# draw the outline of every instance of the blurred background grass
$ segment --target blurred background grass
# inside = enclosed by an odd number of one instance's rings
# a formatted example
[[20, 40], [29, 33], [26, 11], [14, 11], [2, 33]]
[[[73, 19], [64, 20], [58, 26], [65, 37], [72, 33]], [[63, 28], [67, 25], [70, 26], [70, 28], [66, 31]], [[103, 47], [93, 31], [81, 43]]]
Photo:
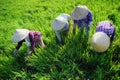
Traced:
[[[120, 24], [120, 4], [119, 0], [28, 0], [0, 0], [0, 79], [20, 79], [24, 80], [28, 79], [51, 80], [88, 80], [86, 79], [93, 80], [120, 80], [120, 51], [119, 53], [120, 47], [120, 41], [119, 37], [120, 29], [119, 22]], [[55, 34], [51, 27], [51, 24], [55, 17], [62, 13], [66, 13], [71, 14], [72, 10], [78, 5], [85, 5], [89, 7], [89, 8], [92, 12], [93, 16], [93, 24], [92, 28], [90, 32], [90, 36], [88, 41], [86, 44], [86, 39], [80, 35], [78, 29], [76, 35], [73, 35], [72, 32], [73, 21], [71, 20], [71, 29], [69, 34], [64, 40], [65, 44], [63, 45], [57, 43], [56, 40]], [[23, 46], [20, 49], [18, 53], [20, 58], [16, 60], [13, 56], [13, 52], [17, 43], [12, 43], [11, 38], [16, 28], [26, 28], [30, 30], [36, 30], [41, 32], [43, 37], [43, 39], [46, 45], [46, 47], [44, 50], [42, 47], [38, 48], [36, 48], [31, 57], [29, 60], [26, 60], [25, 55], [27, 48], [24, 42]], [[116, 25], [116, 30], [115, 39], [108, 50], [106, 52], [102, 53], [97, 53], [91, 48], [90, 44], [90, 40], [91, 36], [95, 33], [96, 26], [98, 22], [103, 20], [109, 20], [114, 23], [115, 27]]]

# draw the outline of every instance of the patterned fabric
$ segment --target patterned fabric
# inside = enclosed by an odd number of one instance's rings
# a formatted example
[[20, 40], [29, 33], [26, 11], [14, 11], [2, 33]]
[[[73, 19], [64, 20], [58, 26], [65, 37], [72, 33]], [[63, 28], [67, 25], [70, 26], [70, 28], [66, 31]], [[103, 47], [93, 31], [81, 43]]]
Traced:
[[[42, 37], [40, 32], [36, 31], [30, 31], [29, 34], [29, 39], [31, 44], [30, 49], [30, 51], [33, 51], [35, 47], [36, 44], [38, 43], [42, 44]], [[23, 41], [18, 42], [18, 45], [16, 47], [17, 50], [21, 47], [23, 42], [25, 42], [25, 39], [21, 40]]]
[[43, 44], [42, 43], [41, 33], [37, 31], [30, 31], [29, 36], [31, 43], [30, 50], [32, 50], [32, 52], [35, 47], [36, 44], [37, 46], [37, 43]]
[[88, 12], [88, 16], [87, 14], [86, 18], [78, 20], [74, 20], [74, 24], [77, 24], [79, 28], [80, 27], [82, 26], [82, 23], [86, 23], [88, 25], [91, 21], [92, 23], [92, 13], [90, 12]]
[[107, 35], [112, 37], [110, 37], [112, 41], [114, 38], [115, 30], [115, 26], [113, 25], [112, 24], [110, 21], [102, 21], [100, 22], [99, 23], [97, 26], [96, 32], [103, 32], [107, 34]]

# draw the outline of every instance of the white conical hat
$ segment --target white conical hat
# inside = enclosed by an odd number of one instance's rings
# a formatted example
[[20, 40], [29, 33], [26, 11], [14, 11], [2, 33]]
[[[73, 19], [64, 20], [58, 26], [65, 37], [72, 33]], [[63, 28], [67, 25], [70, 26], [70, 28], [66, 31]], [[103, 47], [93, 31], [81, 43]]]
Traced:
[[87, 16], [89, 11], [90, 11], [87, 6], [77, 6], [73, 11], [71, 15], [71, 17], [75, 20], [79, 20], [85, 18], [87, 17], [85, 16]]
[[67, 20], [62, 17], [59, 17], [55, 19], [52, 24], [52, 28], [55, 30], [60, 30], [66, 26], [67, 23], [68, 25], [68, 22], [66, 21]]
[[16, 29], [13, 36], [12, 37], [12, 41], [14, 42], [18, 42], [22, 40], [26, 37], [27, 37], [28, 33], [29, 35], [29, 30], [25, 29]]
[[108, 35], [103, 32], [97, 32], [92, 36], [91, 43], [91, 44], [93, 48], [96, 52], [102, 52], [106, 51], [109, 47], [110, 43], [110, 38], [107, 36]]

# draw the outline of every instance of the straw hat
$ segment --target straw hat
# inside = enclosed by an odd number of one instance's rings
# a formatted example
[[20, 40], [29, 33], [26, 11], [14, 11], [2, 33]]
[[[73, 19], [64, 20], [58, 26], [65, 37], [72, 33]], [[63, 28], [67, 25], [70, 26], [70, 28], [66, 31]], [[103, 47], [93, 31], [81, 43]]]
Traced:
[[60, 30], [66, 26], [66, 24], [68, 24], [67, 20], [62, 17], [58, 17], [53, 21], [52, 26], [52, 28], [55, 30]]
[[25, 29], [16, 29], [13, 36], [12, 37], [12, 41], [14, 42], [18, 42], [22, 40], [27, 37], [28, 33], [29, 35], [29, 30]]
[[89, 11], [91, 11], [86, 7], [88, 6], [77, 6], [73, 11], [71, 15], [71, 17], [75, 20], [79, 20], [85, 18], [87, 17], [85, 16], [87, 16]]
[[92, 36], [91, 43], [91, 44], [93, 48], [96, 52], [102, 52], [106, 51], [109, 47], [110, 43], [110, 38], [107, 36], [108, 35], [103, 32], [97, 32]]
[[71, 20], [71, 16], [69, 14], [63, 13], [58, 16], [61, 17], [62, 17], [68, 21], [69, 20]]

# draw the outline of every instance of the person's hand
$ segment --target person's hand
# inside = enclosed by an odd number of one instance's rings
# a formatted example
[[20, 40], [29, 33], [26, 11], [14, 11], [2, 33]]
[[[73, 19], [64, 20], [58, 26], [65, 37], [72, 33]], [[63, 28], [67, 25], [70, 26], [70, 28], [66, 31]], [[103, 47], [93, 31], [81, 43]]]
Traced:
[[16, 48], [14, 51], [14, 56], [17, 57], [17, 54], [18, 50]]
[[46, 47], [44, 43], [43, 42], [42, 46], [44, 49]]
[[28, 51], [27, 56], [27, 58], [30, 58], [30, 54], [31, 56], [32, 51]]

